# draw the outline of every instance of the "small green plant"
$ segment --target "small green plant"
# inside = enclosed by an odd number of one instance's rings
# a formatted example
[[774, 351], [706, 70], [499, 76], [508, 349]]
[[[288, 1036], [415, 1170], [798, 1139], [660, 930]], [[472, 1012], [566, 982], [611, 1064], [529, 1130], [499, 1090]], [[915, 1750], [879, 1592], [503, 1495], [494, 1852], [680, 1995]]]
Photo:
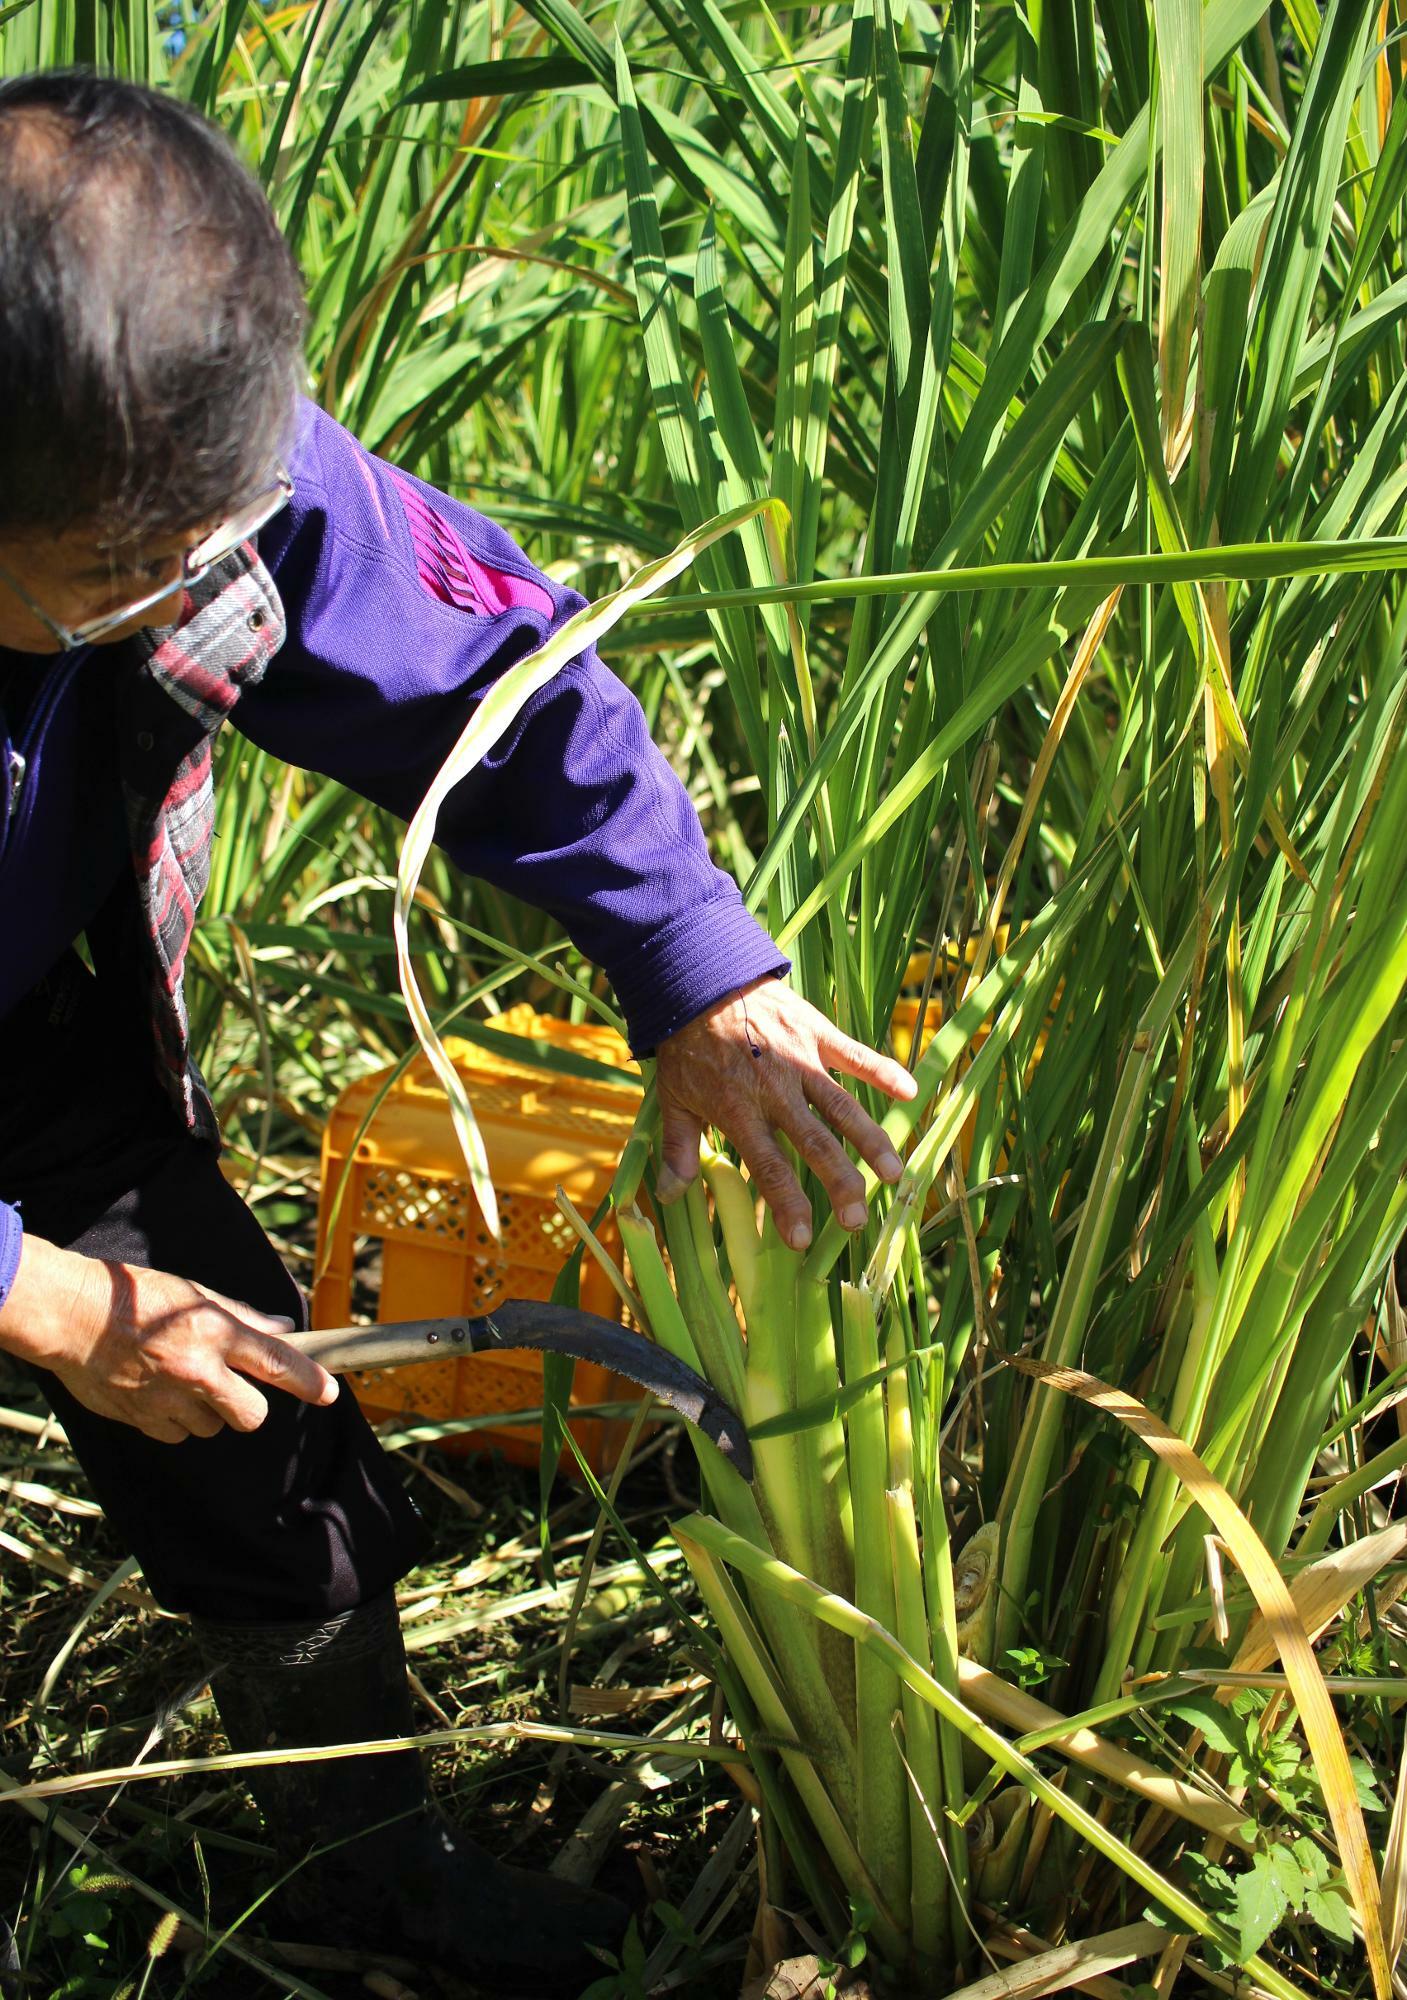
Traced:
[[24, 1940], [26, 1964], [41, 1944], [45, 1955], [65, 1967], [65, 1976], [48, 1994], [48, 2000], [116, 2000], [122, 1984], [118, 1974], [122, 1933], [127, 1927], [129, 1890], [125, 1880], [80, 1861], [63, 1874], [52, 1896], [39, 1895], [27, 1921]]
[[602, 1949], [599, 1953], [613, 1968], [585, 1989], [579, 2000], [648, 2000], [644, 1976], [648, 1955], [636, 1920], [632, 1919], [618, 1956]]
[[847, 1978], [866, 1964], [870, 1955], [870, 1932], [874, 1914], [872, 1907], [863, 1903], [851, 1903], [851, 1927], [840, 1943], [833, 1957], [818, 1956], [818, 1970], [824, 1981], [822, 1992], [823, 2000], [836, 2000]]
[[1184, 1859], [1185, 1873], [1208, 1908], [1216, 1911], [1239, 1942], [1235, 1957], [1220, 1952], [1214, 1944], [1206, 1947], [1211, 1963], [1225, 1969], [1257, 1953], [1283, 1922], [1303, 1918], [1335, 1947], [1350, 1950], [1354, 1945], [1352, 1909], [1342, 1878], [1315, 1841], [1304, 1835], [1289, 1843], [1275, 1842], [1252, 1855], [1249, 1867], [1235, 1872], [1194, 1853]]
[[1068, 1667], [1069, 1662], [1055, 1655], [1047, 1653], [1037, 1646], [1009, 1647], [1005, 1653], [1006, 1673], [1023, 1689], [1033, 1689], [1046, 1683], [1059, 1671]]

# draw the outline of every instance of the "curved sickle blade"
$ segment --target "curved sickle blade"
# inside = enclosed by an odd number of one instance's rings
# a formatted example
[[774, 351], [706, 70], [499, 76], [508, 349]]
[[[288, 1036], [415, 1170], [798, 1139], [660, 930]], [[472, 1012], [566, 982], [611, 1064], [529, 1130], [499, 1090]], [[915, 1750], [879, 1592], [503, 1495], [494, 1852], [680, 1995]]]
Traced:
[[752, 1451], [742, 1419], [694, 1369], [639, 1333], [585, 1311], [544, 1302], [512, 1300], [484, 1316], [414, 1321], [363, 1328], [323, 1329], [281, 1337], [332, 1370], [383, 1368], [447, 1358], [456, 1353], [519, 1349], [556, 1352], [606, 1367], [641, 1386], [708, 1437], [745, 1480], [753, 1479]]

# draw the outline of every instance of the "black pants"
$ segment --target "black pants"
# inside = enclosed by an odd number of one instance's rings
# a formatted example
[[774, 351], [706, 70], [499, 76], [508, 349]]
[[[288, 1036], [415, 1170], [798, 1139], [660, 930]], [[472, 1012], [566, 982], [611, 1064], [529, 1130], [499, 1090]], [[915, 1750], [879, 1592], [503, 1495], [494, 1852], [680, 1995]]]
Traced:
[[[104, 1511], [141, 1563], [148, 1585], [165, 1608], [233, 1621], [316, 1619], [366, 1601], [386, 1588], [429, 1552], [425, 1527], [345, 1383], [335, 1405], [315, 1409], [283, 1391], [262, 1387], [270, 1412], [258, 1430], [166, 1445], [86, 1409], [47, 1370], [31, 1370], [65, 1430]], [[0, 1022], [0, 1199], [20, 1203], [26, 1231], [84, 1254], [170, 1272], [306, 1325], [304, 1300], [250, 1211], [221, 1174], [213, 1148], [186, 1135], [153, 1077], [147, 1031], [127, 992], [116, 1008], [75, 957]]]

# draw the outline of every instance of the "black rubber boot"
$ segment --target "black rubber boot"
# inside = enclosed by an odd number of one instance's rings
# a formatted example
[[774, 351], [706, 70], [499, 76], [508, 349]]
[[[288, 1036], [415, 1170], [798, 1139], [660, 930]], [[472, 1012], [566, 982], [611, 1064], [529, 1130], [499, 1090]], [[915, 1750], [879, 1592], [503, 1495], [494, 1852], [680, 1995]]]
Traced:
[[[304, 1941], [377, 1951], [443, 1970], [494, 1993], [571, 2000], [608, 1969], [587, 1945], [618, 1949], [629, 1916], [624, 1906], [609, 1896], [501, 1863], [465, 1837], [428, 1801], [419, 1753], [409, 1751], [251, 1769], [245, 1776], [284, 1870], [302, 1862], [280, 1893], [278, 1908]], [[390, 1594], [317, 1624], [227, 1625], [202, 1619], [192, 1621], [227, 1738], [235, 1750], [310, 1746], [411, 1734], [413, 1718], [394, 1597]]]

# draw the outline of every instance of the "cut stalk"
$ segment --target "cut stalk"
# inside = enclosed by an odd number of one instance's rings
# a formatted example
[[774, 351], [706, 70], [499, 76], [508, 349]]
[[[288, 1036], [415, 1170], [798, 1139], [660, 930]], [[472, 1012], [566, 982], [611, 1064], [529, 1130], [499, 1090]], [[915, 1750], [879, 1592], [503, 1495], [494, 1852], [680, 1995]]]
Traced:
[[[816, 1560], [811, 1572], [820, 1582], [849, 1591], [853, 1580], [853, 1523], [844, 1426], [837, 1416], [799, 1431], [806, 1481], [803, 1496], [809, 1517], [809, 1538]], [[830, 1292], [826, 1285], [798, 1279], [795, 1297], [794, 1407], [807, 1407], [835, 1390], [839, 1377]]]

